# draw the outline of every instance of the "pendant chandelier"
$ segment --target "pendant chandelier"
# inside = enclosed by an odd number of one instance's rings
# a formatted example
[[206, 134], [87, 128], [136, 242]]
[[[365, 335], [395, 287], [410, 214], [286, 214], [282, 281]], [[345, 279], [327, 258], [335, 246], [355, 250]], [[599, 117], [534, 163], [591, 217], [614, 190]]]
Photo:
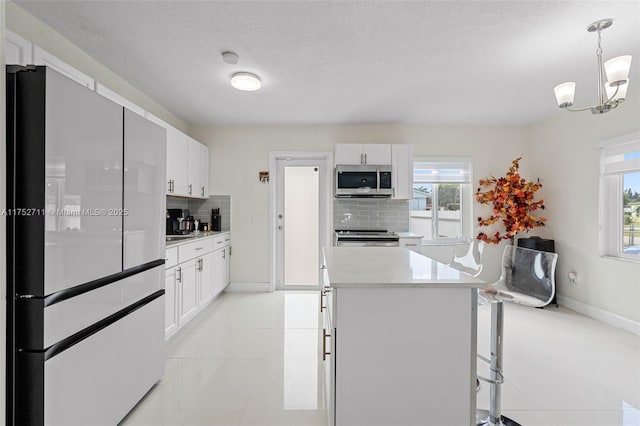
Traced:
[[571, 111], [581, 111], [590, 110], [594, 114], [602, 114], [608, 112], [616, 107], [625, 100], [629, 81], [628, 77], [632, 55], [627, 55], [619, 56], [608, 60], [603, 64], [602, 59], [601, 32], [612, 25], [612, 19], [605, 19], [594, 22], [586, 28], [588, 32], [597, 32], [598, 38], [598, 44], [596, 52], [597, 60], [597, 83], [598, 92], [597, 105], [576, 109], [569, 108], [573, 105], [576, 82], [567, 82], [557, 85], [554, 89], [555, 94], [559, 107]]

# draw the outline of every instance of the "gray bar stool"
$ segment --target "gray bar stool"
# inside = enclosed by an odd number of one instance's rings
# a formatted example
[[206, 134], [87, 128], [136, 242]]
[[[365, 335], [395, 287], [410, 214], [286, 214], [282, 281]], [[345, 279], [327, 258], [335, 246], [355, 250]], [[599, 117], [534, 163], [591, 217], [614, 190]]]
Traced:
[[491, 303], [491, 354], [490, 359], [477, 355], [480, 359], [490, 364], [490, 378], [478, 377], [479, 379], [490, 383], [490, 405], [489, 410], [477, 410], [476, 419], [477, 425], [500, 426], [519, 426], [519, 424], [501, 414], [501, 385], [504, 381], [502, 366], [503, 362], [503, 333], [504, 329], [503, 302], [516, 303], [532, 307], [542, 307], [546, 305], [552, 300], [555, 293], [555, 270], [558, 257], [556, 253], [546, 252], [508, 245], [505, 249], [502, 260], [502, 269], [500, 279], [496, 282], [480, 290], [478, 300], [478, 304]]

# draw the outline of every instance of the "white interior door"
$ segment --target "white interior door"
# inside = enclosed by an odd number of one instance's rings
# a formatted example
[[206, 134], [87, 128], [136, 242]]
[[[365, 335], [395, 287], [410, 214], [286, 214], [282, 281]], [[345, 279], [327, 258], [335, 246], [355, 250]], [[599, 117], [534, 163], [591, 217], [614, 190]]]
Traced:
[[330, 213], [330, 173], [331, 169], [330, 156], [325, 157], [319, 156], [313, 158], [292, 155], [276, 159], [276, 171], [275, 182], [276, 191], [274, 228], [275, 226], [275, 289], [318, 289], [320, 284], [321, 248], [329, 243]]

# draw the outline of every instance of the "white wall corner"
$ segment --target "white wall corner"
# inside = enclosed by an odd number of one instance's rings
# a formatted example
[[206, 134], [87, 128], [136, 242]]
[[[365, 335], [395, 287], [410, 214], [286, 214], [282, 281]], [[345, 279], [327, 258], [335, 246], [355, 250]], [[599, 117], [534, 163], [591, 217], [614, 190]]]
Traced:
[[565, 296], [557, 295], [557, 300], [559, 305], [584, 315], [603, 322], [607, 324], [631, 333], [640, 336], [640, 322], [635, 321], [593, 306], [586, 304]]

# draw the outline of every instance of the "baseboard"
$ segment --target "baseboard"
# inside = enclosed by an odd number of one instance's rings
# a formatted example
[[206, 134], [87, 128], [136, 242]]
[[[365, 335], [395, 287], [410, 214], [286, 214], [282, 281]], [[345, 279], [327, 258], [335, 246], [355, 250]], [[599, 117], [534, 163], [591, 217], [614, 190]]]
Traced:
[[580, 302], [565, 296], [557, 295], [558, 304], [572, 310], [584, 315], [598, 320], [610, 325], [640, 336], [640, 323], [621, 316], [587, 304]]
[[270, 287], [269, 283], [230, 283], [228, 287], [224, 290], [227, 292], [270, 292]]

